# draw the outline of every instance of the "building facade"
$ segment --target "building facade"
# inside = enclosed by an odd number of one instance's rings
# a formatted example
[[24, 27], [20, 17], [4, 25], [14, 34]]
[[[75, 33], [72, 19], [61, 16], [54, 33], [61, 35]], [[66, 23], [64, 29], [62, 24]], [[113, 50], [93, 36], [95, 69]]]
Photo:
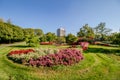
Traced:
[[60, 28], [58, 29], [57, 30], [57, 36], [60, 37], [65, 36], [65, 29], [64, 28]]

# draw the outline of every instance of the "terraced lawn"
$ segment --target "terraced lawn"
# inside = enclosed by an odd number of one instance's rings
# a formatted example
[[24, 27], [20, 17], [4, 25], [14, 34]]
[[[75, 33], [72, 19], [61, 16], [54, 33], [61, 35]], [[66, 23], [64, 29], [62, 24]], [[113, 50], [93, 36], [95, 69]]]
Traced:
[[[83, 53], [84, 57], [84, 61], [83, 59], [80, 63], [70, 66], [55, 66], [50, 68], [48, 67], [40, 67], [38, 68], [34, 67], [30, 67], [19, 64], [17, 64], [9, 60], [8, 59], [6, 56], [9, 51], [19, 49], [28, 48], [30, 47], [25, 47], [21, 45], [21, 47], [16, 45], [16, 46], [13, 47], [5, 46], [0, 47], [0, 80], [120, 80], [120, 56], [118, 56], [114, 54], [102, 53], [100, 49], [104, 49], [103, 48], [108, 50], [109, 48], [110, 50], [114, 49], [118, 51], [116, 52], [120, 54], [119, 49], [120, 51], [120, 48], [110, 47], [97, 46], [91, 45], [87, 51]], [[98, 51], [91, 50], [91, 48], [97, 48]], [[49, 48], [57, 48], [54, 46], [49, 46]], [[40, 47], [47, 48], [47, 46], [46, 46], [42, 46]]]

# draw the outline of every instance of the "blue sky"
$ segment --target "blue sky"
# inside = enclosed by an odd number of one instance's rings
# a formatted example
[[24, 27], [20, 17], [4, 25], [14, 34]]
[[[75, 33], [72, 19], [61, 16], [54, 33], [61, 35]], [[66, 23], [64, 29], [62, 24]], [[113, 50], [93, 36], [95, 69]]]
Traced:
[[38, 28], [42, 29], [45, 33], [49, 32], [53, 32], [56, 33], [57, 28], [58, 28], [62, 27], [66, 29], [66, 34], [71, 33], [76, 34], [79, 30], [84, 24], [89, 24], [89, 26], [93, 27], [97, 26], [100, 22], [104, 22], [106, 23], [106, 27], [112, 29], [114, 33], [115, 32], [117, 31], [118, 32], [120, 28], [120, 0], [0, 0], [0, 18], [3, 18], [5, 21], [10, 18], [13, 24], [20, 26], [24, 28]]

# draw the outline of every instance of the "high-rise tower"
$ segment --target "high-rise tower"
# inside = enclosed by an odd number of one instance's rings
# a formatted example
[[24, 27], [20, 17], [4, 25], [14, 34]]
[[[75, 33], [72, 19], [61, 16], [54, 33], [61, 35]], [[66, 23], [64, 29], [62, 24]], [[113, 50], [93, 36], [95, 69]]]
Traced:
[[57, 29], [57, 36], [61, 37], [64, 36], [65, 36], [65, 29], [64, 28], [61, 28]]

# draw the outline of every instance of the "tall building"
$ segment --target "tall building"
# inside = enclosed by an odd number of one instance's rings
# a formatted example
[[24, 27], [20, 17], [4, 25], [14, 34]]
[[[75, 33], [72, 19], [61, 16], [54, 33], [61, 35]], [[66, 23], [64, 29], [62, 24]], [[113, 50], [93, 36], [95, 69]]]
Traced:
[[65, 29], [64, 28], [61, 28], [57, 29], [57, 36], [62, 37], [60, 36], [65, 36]]

